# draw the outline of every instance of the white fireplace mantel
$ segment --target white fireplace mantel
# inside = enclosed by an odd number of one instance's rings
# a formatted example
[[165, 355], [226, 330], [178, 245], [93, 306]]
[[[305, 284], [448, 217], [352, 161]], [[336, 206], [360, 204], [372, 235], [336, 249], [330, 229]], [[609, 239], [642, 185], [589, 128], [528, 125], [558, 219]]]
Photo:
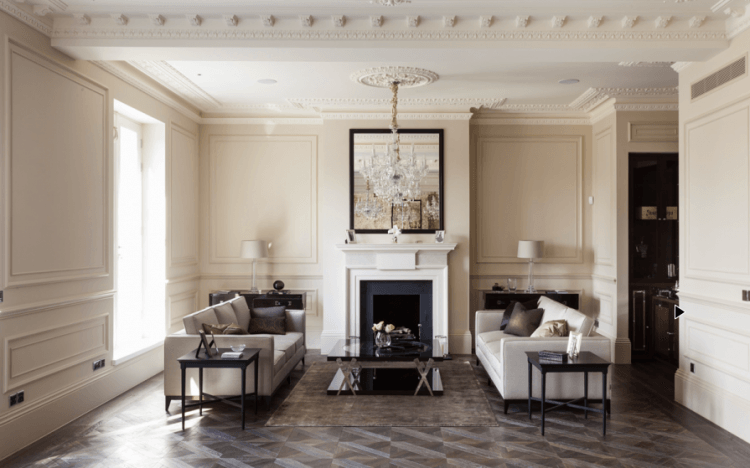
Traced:
[[397, 244], [389, 244], [339, 244], [335, 246], [345, 254], [346, 282], [347, 299], [345, 317], [341, 317], [345, 322], [346, 337], [360, 335], [360, 282], [365, 281], [431, 281], [433, 301], [433, 335], [448, 335], [449, 280], [448, 275], [448, 254], [457, 248], [457, 244], [442, 243], [426, 244], [411, 243]]

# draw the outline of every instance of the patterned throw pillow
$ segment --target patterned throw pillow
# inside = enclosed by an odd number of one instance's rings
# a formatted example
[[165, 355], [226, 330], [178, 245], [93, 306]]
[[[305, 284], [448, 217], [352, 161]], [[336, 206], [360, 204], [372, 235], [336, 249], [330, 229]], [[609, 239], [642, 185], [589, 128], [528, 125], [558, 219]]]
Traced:
[[[511, 301], [508, 305], [505, 310], [501, 321], [500, 330], [505, 330], [510, 320], [511, 315], [515, 306], [519, 301]], [[536, 308], [537, 304], [537, 300], [533, 299], [522, 303], [526, 309], [532, 309]]]
[[569, 332], [567, 321], [563, 319], [559, 320], [555, 320], [546, 322], [541, 325], [532, 333], [531, 337], [564, 337], [568, 336]]
[[273, 306], [275, 307], [255, 308], [251, 309], [251, 318], [248, 330], [250, 334], [269, 334], [286, 335], [286, 306]]
[[250, 333], [237, 325], [233, 323], [229, 324], [207, 324], [205, 323], [201, 325], [206, 334], [221, 335], [246, 335]]
[[510, 320], [504, 332], [507, 334], [525, 337], [529, 337], [538, 327], [541, 321], [544, 310], [540, 308], [529, 310], [526, 309], [522, 303], [517, 303], [514, 307]]

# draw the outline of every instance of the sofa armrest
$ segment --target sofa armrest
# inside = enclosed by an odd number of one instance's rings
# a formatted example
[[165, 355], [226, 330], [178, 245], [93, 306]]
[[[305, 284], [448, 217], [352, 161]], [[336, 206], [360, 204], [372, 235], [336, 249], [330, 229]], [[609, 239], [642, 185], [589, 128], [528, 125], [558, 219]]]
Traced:
[[502, 310], [481, 310], [476, 312], [475, 321], [475, 332], [477, 335], [483, 333], [491, 331], [499, 331], [505, 309]]
[[[258, 368], [259, 376], [258, 389], [260, 395], [271, 395], [273, 388], [274, 372], [274, 338], [270, 335], [255, 336], [251, 335], [221, 335], [215, 337], [216, 345], [220, 348], [229, 348], [233, 345], [240, 344], [245, 344], [247, 348], [260, 348], [261, 350], [258, 360]], [[197, 348], [200, 341], [200, 336], [177, 333], [166, 337], [164, 347], [164, 365], [165, 395], [178, 395], [179, 392], [175, 393], [175, 383], [179, 385], [181, 378], [180, 366], [177, 359]]]
[[290, 332], [297, 332], [301, 333], [305, 336], [306, 330], [306, 310], [296, 310], [286, 309], [286, 330]]

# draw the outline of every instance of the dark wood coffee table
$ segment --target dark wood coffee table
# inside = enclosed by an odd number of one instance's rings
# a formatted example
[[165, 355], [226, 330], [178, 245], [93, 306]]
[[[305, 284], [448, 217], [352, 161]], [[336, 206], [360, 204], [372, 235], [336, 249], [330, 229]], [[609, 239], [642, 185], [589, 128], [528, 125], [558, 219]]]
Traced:
[[439, 369], [434, 368], [434, 363], [446, 359], [440, 351], [438, 340], [431, 342], [415, 342], [419, 346], [407, 346], [396, 342], [391, 348], [378, 348], [372, 340], [357, 339], [340, 340], [328, 354], [327, 360], [337, 362], [339, 368], [327, 390], [328, 395], [424, 395], [439, 396], [443, 394], [442, 382]]
[[[541, 401], [541, 434], [544, 435], [545, 421], [545, 413], [563, 407], [570, 407], [584, 410], [584, 415], [586, 419], [589, 411], [603, 414], [603, 435], [606, 435], [606, 414], [609, 410], [609, 404], [607, 398], [607, 379], [608, 367], [612, 364], [590, 352], [582, 352], [575, 358], [570, 358], [565, 362], [558, 362], [540, 359], [538, 352], [526, 352], [528, 360], [528, 406], [529, 418], [532, 419], [531, 401]], [[567, 373], [569, 372], [582, 372], [584, 376], [584, 397], [564, 402], [546, 399], [546, 373]], [[602, 409], [588, 406], [588, 372], [602, 372]], [[532, 397], [532, 366], [537, 368], [541, 372], [542, 382], [542, 391], [541, 398]], [[557, 405], [545, 411], [545, 403], [551, 403]], [[578, 404], [583, 399], [583, 406]]]
[[[219, 348], [217, 354], [209, 357], [204, 350], [196, 357], [196, 349], [177, 359], [181, 367], [181, 391], [182, 413], [182, 431], [185, 429], [185, 408], [198, 406], [202, 416], [202, 405], [222, 401], [230, 405], [241, 409], [241, 428], [245, 430], [245, 424], [246, 370], [249, 365], [254, 363], [254, 392], [255, 414], [257, 414], [258, 398], [258, 360], [261, 349], [255, 348], [247, 348], [242, 351], [243, 357], [239, 359], [221, 359], [221, 353], [233, 351], [228, 348]], [[241, 395], [234, 397], [225, 398], [203, 393], [203, 368], [236, 368], [241, 370]], [[186, 405], [185, 389], [186, 383], [186, 368], [199, 368], [199, 402]], [[204, 394], [213, 399], [204, 402], [203, 398]], [[240, 398], [240, 404], [230, 400]]]

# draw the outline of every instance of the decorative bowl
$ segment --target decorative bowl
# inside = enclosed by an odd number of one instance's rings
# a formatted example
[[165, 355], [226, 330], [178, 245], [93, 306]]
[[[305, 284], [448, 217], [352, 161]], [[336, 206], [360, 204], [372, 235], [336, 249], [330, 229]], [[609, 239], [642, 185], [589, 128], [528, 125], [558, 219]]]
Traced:
[[238, 345], [234, 345], [230, 346], [233, 352], [241, 352], [245, 349], [246, 345], [244, 344], [240, 344]]

